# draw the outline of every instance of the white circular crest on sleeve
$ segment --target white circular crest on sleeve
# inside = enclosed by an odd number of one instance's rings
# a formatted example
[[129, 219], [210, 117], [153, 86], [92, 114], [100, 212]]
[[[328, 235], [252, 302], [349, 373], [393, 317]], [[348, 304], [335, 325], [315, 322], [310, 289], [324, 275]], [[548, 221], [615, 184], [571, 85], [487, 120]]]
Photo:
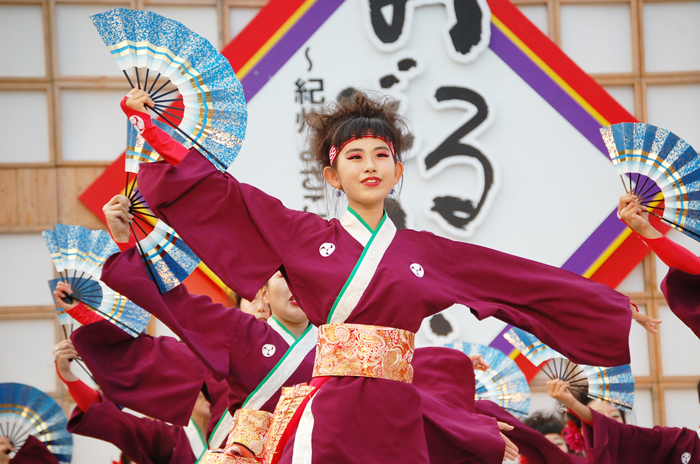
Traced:
[[274, 355], [276, 351], [276, 346], [272, 344], [264, 344], [262, 348], [262, 353], [264, 357], [268, 357], [268, 358]]
[[414, 263], [410, 265], [411, 272], [412, 271], [417, 277], [422, 278], [424, 275], [424, 271], [423, 267], [419, 264], [418, 263]]
[[331, 255], [335, 250], [335, 244], [331, 243], [326, 242], [328, 243], [323, 243], [319, 248], [319, 252], [323, 257], [327, 257]]
[[684, 453], [683, 453], [681, 457], [682, 464], [687, 464], [689, 463], [691, 458], [691, 454], [688, 452]]
[[129, 116], [129, 120], [133, 126], [137, 131], [140, 134], [142, 134], [145, 127], [144, 121], [141, 117], [136, 115]]

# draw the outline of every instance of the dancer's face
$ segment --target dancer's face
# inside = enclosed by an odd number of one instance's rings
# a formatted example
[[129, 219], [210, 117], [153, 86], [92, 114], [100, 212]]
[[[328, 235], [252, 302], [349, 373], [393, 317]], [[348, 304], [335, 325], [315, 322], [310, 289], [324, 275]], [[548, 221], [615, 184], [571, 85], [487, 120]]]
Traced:
[[544, 435], [547, 439], [561, 449], [564, 453], [568, 453], [569, 450], [565, 440], [560, 434], [554, 433], [550, 433]]
[[350, 207], [354, 209], [365, 209], [369, 207], [382, 206], [385, 198], [400, 179], [403, 173], [403, 164], [395, 161], [387, 143], [380, 139], [368, 137], [354, 140], [347, 144], [338, 155], [333, 167], [324, 169], [324, 178], [335, 188], [342, 187], [347, 196]]
[[273, 276], [262, 290], [262, 300], [268, 304], [273, 315], [282, 322], [288, 322], [292, 324], [307, 323], [308, 319], [302, 310], [289, 289], [286, 281], [279, 270]]
[[622, 415], [619, 409], [607, 403], [603, 402], [599, 400], [594, 400], [588, 403], [588, 405], [591, 409], [605, 416], [613, 419], [621, 423], [625, 423], [624, 422]]

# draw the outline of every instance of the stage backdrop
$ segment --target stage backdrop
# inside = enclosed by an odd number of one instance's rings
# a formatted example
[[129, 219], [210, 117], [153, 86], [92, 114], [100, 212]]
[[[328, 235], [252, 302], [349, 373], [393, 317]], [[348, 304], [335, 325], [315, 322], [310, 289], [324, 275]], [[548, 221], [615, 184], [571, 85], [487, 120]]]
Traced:
[[[506, 0], [305, 0], [272, 0], [223, 51], [244, 85], [249, 112], [248, 130], [242, 151], [230, 170], [237, 178], [281, 199], [286, 206], [332, 216], [343, 213], [342, 201], [310, 179], [304, 142], [304, 114], [311, 108], [331, 102], [352, 88], [396, 97], [417, 138], [407, 160], [404, 181], [397, 195], [402, 225], [497, 249], [566, 269], [616, 287], [648, 252], [615, 216], [617, 198], [625, 191], [609, 160], [598, 129], [602, 126], [635, 119]], [[459, 340], [490, 344], [516, 356], [500, 335], [507, 328], [496, 320], [477, 324], [466, 308], [456, 307], [424, 325], [417, 343], [422, 344]], [[101, 205], [123, 186], [123, 156], [80, 199], [100, 216]], [[187, 282], [197, 291], [217, 296], [219, 281], [205, 268]]]

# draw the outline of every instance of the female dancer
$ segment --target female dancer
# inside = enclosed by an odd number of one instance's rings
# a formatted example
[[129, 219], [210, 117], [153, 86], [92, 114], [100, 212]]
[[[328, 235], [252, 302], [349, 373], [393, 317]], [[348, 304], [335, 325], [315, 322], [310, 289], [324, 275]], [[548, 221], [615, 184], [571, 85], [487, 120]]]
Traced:
[[57, 372], [77, 405], [67, 426], [69, 432], [98, 439], [112, 443], [125, 453], [132, 461], [144, 464], [159, 463], [192, 464], [206, 451], [206, 444], [200, 430], [206, 430], [210, 419], [209, 403], [201, 393], [192, 412], [192, 421], [188, 427], [176, 426], [145, 417], [140, 417], [121, 411], [114, 403], [102, 398], [98, 392], [90, 388], [71, 372], [70, 361], [80, 356], [69, 340], [64, 340], [54, 347], [54, 353]]
[[[139, 255], [133, 247], [110, 257], [104, 265], [102, 279], [111, 287], [130, 297], [141, 306], [169, 324], [171, 328], [210, 364], [223, 353], [228, 353], [229, 364], [219, 366], [220, 375], [229, 379], [231, 410], [240, 407], [244, 399], [266, 375], [265, 368], [269, 369], [282, 359], [290, 360], [297, 354], [284, 355], [297, 339], [293, 334], [308, 325], [308, 320], [298, 306], [280, 273], [276, 273], [263, 288], [263, 298], [270, 304], [274, 317], [267, 320], [271, 330], [261, 331], [265, 324], [211, 302], [208, 298], [189, 295], [184, 285], [161, 295], [151, 281]], [[467, 456], [474, 462], [486, 463], [500, 462], [501, 454], [494, 457], [487, 444], [504, 442], [497, 429], [510, 430], [509, 426], [475, 413], [473, 406], [474, 393], [472, 363], [483, 364], [483, 359], [476, 357], [472, 360], [458, 350], [443, 348], [423, 348], [416, 350], [413, 362], [416, 366], [415, 384], [419, 389], [423, 411], [423, 421], [431, 463], [447, 464], [464, 462]], [[124, 196], [115, 196], [104, 209], [113, 236], [117, 237], [128, 216]], [[305, 358], [284, 385], [311, 381], [316, 342], [314, 337]], [[271, 413], [279, 396], [278, 390], [261, 409]], [[139, 349], [127, 348], [128, 341], [120, 342], [121, 350], [141, 358]], [[276, 352], [268, 358], [261, 354], [261, 346], [274, 345]], [[516, 456], [517, 448], [507, 441], [508, 457]], [[195, 327], [207, 337], [192, 337], [189, 329]], [[135, 359], [128, 371], [143, 371]], [[159, 362], [157, 358], [143, 356], [153, 365]], [[210, 442], [216, 447], [223, 440], [214, 438]], [[110, 358], [121, 359], [125, 356], [112, 354]], [[468, 390], [470, 376], [472, 388]], [[168, 368], [177, 369], [177, 364]], [[280, 369], [281, 374], [289, 369]]]
[[693, 464], [700, 464], [700, 430], [692, 430], [684, 428], [658, 427], [651, 429], [625, 424], [621, 417], [612, 417], [603, 409], [599, 412], [577, 400], [571, 392], [569, 383], [555, 378], [547, 383], [548, 394], [568, 407], [571, 412], [581, 419], [583, 432], [586, 443], [585, 453], [587, 462], [593, 462], [597, 464], [631, 464], [635, 463], [662, 464], [670, 463]]
[[[493, 316], [531, 332], [569, 358], [585, 364], [618, 365], [630, 362], [627, 338], [631, 316], [628, 298], [606, 287], [555, 268], [469, 244], [447, 240], [425, 232], [397, 230], [383, 212], [384, 200], [404, 172], [399, 156], [407, 149], [409, 137], [393, 105], [377, 103], [359, 92], [334, 107], [311, 115], [311, 148], [324, 166], [324, 177], [331, 186], [346, 193], [350, 209], [343, 219], [327, 221], [315, 215], [286, 209], [280, 202], [216, 169], [194, 149], [187, 153], [166, 146], [154, 148], [172, 164], [155, 163], [142, 166], [140, 173], [141, 191], [156, 215], [175, 228], [192, 249], [231, 289], [250, 299], [267, 277], [280, 269], [311, 322], [320, 327], [314, 376], [315, 395], [299, 410], [299, 424], [281, 453], [281, 462], [381, 462], [428, 463], [428, 456], [419, 395], [412, 382], [413, 337], [423, 319], [456, 303], [467, 305], [478, 318]], [[144, 91], [133, 91], [122, 105], [128, 116], [143, 120], [143, 137], [154, 146], [150, 118], [143, 110], [152, 101]], [[591, 341], [585, 333], [603, 330], [606, 346]], [[498, 451], [503, 457], [504, 443]]]
[[673, 313], [700, 338], [700, 258], [685, 248], [672, 241], [659, 232], [650, 224], [648, 212], [639, 202], [638, 198], [631, 193], [620, 197], [618, 208], [618, 215], [651, 249], [670, 269], [661, 284], [661, 289]]

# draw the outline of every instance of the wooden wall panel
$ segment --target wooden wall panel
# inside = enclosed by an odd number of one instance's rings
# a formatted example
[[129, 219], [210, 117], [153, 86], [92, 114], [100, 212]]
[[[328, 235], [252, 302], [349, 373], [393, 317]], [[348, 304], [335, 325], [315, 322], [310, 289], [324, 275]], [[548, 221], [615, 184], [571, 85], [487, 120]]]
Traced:
[[0, 232], [10, 233], [15, 232], [33, 232], [53, 227], [57, 219], [56, 194], [56, 173], [54, 169], [48, 168], [10, 168], [0, 170], [0, 191], [4, 203], [0, 208]]
[[104, 172], [105, 167], [62, 167], [57, 169], [58, 175], [58, 219], [62, 224], [79, 225], [93, 229], [104, 229], [102, 222], [84, 206], [80, 202], [78, 198], [94, 181], [98, 176]]

